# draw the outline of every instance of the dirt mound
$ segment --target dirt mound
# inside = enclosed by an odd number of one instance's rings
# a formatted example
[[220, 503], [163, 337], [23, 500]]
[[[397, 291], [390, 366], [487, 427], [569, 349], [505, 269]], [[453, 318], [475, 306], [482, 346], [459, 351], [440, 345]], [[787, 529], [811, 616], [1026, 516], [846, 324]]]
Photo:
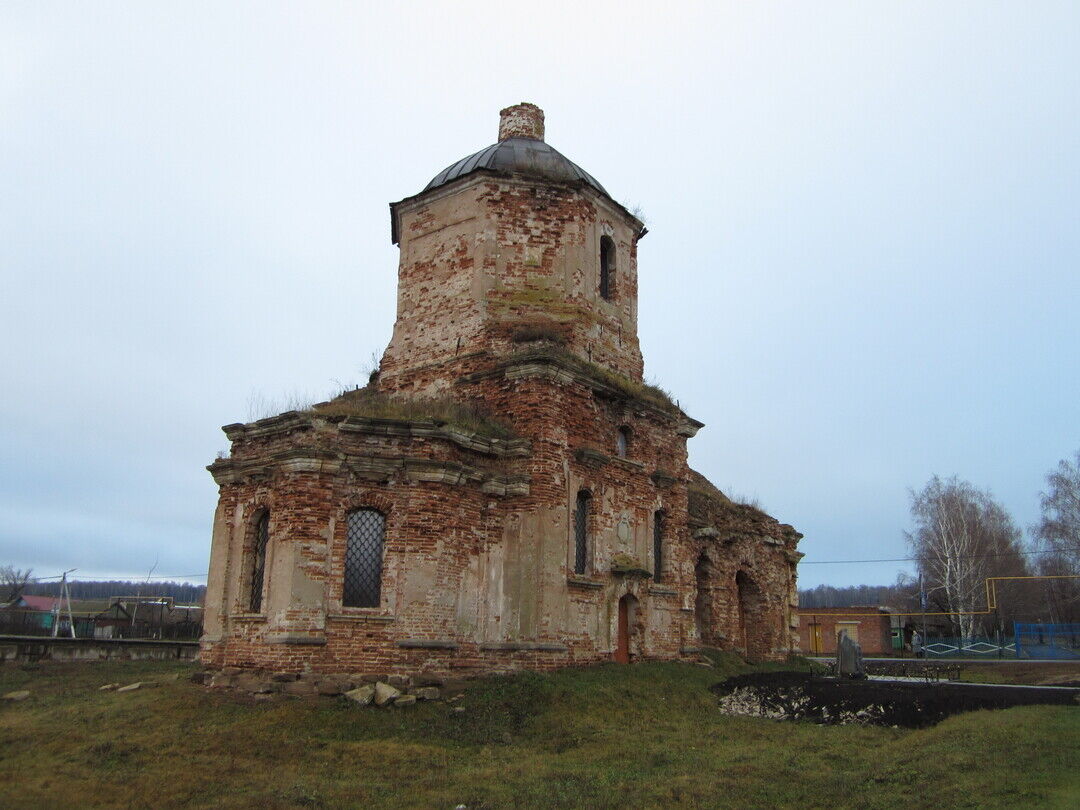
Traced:
[[738, 675], [709, 688], [719, 697], [721, 710], [731, 714], [771, 717], [778, 719], [804, 719], [827, 724], [853, 723], [898, 726], [913, 728], [930, 726], [953, 714], [981, 709], [999, 709], [1032, 704], [1073, 704], [1080, 690], [1055, 690], [1026, 687], [937, 683], [912, 683], [815, 677], [804, 673], [776, 672]]

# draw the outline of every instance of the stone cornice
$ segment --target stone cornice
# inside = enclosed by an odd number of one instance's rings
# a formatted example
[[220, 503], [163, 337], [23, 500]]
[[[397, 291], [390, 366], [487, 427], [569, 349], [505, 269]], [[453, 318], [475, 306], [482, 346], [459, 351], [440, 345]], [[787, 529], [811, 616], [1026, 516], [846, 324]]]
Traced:
[[224, 426], [223, 430], [232, 443], [241, 439], [264, 438], [306, 430], [333, 428], [344, 434], [359, 434], [413, 438], [442, 439], [470, 451], [502, 458], [528, 457], [531, 451], [531, 443], [526, 438], [507, 439], [487, 436], [458, 428], [448, 423], [425, 420], [401, 420], [358, 416], [336, 417], [323, 417], [316, 413], [290, 411], [279, 415], [247, 424], [237, 423]]
[[458, 383], [472, 383], [487, 378], [502, 376], [509, 380], [533, 377], [543, 377], [559, 383], [578, 383], [590, 389], [595, 393], [614, 400], [630, 400], [639, 408], [666, 422], [674, 424], [679, 435], [693, 437], [704, 424], [690, 417], [679, 409], [669, 410], [658, 406], [640, 396], [636, 396], [606, 381], [569, 359], [549, 350], [535, 349], [508, 358], [498, 363], [491, 369], [472, 373], [459, 378]]
[[350, 454], [336, 454], [316, 449], [291, 449], [258, 458], [243, 460], [220, 459], [207, 467], [218, 485], [265, 480], [274, 474], [289, 473], [319, 473], [336, 474], [344, 470], [366, 480], [385, 483], [398, 476], [410, 483], [427, 482], [479, 486], [484, 493], [499, 496], [528, 495], [530, 491], [529, 475], [494, 473], [462, 463], [401, 455], [385, 456]]
[[631, 226], [636, 242], [644, 237], [648, 230], [636, 216], [615, 199], [598, 191], [583, 180], [566, 181], [519, 175], [487, 168], [479, 168], [456, 179], [432, 189], [424, 191], [389, 204], [391, 219], [391, 244], [400, 244], [400, 218], [402, 214], [417, 207], [430, 204], [446, 197], [454, 195], [471, 186], [486, 184], [494, 180], [529, 187], [546, 185], [565, 188], [576, 192], [620, 217], [626, 218]]

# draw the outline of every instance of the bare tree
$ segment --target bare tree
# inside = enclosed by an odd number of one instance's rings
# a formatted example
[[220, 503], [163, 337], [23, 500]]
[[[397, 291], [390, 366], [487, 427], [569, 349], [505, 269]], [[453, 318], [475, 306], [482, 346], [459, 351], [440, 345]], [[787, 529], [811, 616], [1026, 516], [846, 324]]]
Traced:
[[1021, 534], [1006, 510], [987, 493], [955, 477], [944, 481], [935, 475], [921, 492], [911, 492], [911, 511], [914, 529], [906, 535], [931, 607], [957, 614], [951, 618], [961, 636], [970, 637], [984, 629], [985, 623], [978, 612], [986, 610], [985, 581], [989, 576], [1022, 575], [1027, 569], [1020, 551]]
[[[1041, 495], [1042, 519], [1033, 529], [1040, 546], [1039, 572], [1045, 575], [1067, 576], [1080, 575], [1080, 450], [1073, 459], [1063, 459], [1047, 477], [1048, 490]], [[1047, 605], [1051, 621], [1080, 621], [1080, 580], [1074, 579], [1048, 580], [1045, 588]]]
[[28, 584], [34, 581], [32, 575], [32, 569], [17, 569], [10, 565], [0, 566], [0, 604], [6, 604], [17, 599]]

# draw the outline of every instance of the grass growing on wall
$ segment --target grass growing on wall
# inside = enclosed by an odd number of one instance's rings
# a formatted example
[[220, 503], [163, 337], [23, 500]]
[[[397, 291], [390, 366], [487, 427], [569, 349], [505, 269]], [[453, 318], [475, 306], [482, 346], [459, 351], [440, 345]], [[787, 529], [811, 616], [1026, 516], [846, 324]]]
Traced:
[[[386, 710], [360, 708], [332, 698], [256, 700], [230, 693], [208, 691], [185, 680], [190, 665], [154, 662], [68, 664], [0, 667], [0, 693], [25, 688], [34, 693], [28, 701], [0, 706], [0, 807], [382, 808], [481, 808], [856, 807], [1070, 807], [1080, 791], [1080, 707], [1028, 707], [955, 716], [935, 727], [915, 731], [855, 726], [833, 727], [721, 716], [707, 687], [727, 675], [749, 669], [731, 656], [715, 655], [716, 669], [676, 664], [613, 665], [481, 680], [456, 704], [433, 703]], [[155, 679], [159, 686], [124, 694], [98, 692], [101, 683]]]
[[514, 434], [506, 424], [488, 414], [478, 406], [443, 396], [421, 397], [409, 397], [402, 395], [389, 395], [367, 387], [344, 392], [327, 402], [314, 405], [309, 412], [324, 417], [360, 417], [444, 423], [468, 432], [473, 432], [497, 438], [511, 438]]

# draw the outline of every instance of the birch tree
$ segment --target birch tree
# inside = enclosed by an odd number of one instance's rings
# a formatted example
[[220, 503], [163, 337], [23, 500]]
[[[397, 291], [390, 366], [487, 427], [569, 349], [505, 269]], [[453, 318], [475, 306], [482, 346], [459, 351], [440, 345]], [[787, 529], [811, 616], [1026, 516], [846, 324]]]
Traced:
[[1025, 572], [1025, 565], [1020, 550], [1021, 534], [1006, 510], [987, 493], [955, 477], [945, 480], [934, 476], [920, 492], [911, 492], [912, 531], [907, 533], [907, 539], [932, 608], [953, 613], [952, 622], [962, 637], [970, 637], [985, 629], [984, 615], [977, 615], [986, 609], [986, 578], [1007, 571], [1011, 574]]
[[[1063, 576], [1080, 575], [1080, 450], [1073, 459], [1061, 460], [1056, 469], [1047, 475], [1048, 488], [1041, 496], [1042, 518], [1034, 529], [1041, 553], [1039, 567], [1041, 574]], [[1047, 607], [1051, 621], [1068, 622], [1080, 622], [1080, 579], [1056, 579], [1045, 581]]]

